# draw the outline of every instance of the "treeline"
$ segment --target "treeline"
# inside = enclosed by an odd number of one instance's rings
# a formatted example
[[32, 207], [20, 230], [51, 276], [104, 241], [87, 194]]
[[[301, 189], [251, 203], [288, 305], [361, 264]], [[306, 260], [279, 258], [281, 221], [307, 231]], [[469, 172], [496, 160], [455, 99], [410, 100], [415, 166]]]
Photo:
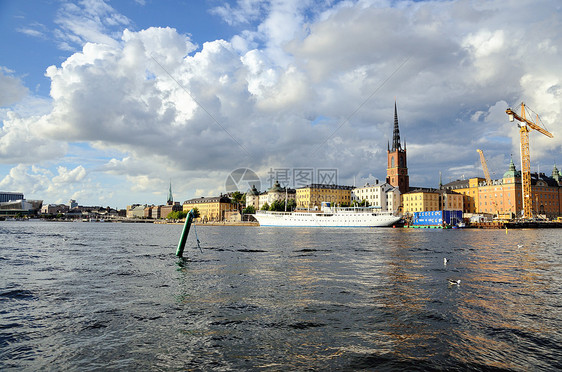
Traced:
[[269, 205], [270, 204], [266, 203], [262, 206], [261, 210], [270, 211], [293, 211], [296, 207], [296, 200], [294, 199], [289, 199], [287, 202], [286, 210], [285, 207], [285, 200], [276, 200]]
[[[189, 211], [174, 211], [169, 213], [166, 217], [167, 219], [172, 220], [181, 220], [186, 218]], [[197, 208], [193, 208], [194, 214], [193, 218], [196, 218], [200, 217], [200, 213]]]

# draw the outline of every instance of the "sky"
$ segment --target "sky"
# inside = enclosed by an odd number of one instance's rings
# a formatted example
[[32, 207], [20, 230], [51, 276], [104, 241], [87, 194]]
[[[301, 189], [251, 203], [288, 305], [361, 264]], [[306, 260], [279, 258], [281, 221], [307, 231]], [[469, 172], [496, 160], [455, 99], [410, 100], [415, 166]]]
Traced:
[[175, 202], [221, 194], [238, 187], [243, 192], [251, 182], [264, 191], [278, 178], [291, 188], [306, 180], [321, 182], [327, 174], [337, 184], [358, 186], [386, 178], [388, 141], [392, 141], [395, 103], [397, 108], [401, 139], [406, 145], [411, 186], [438, 187], [440, 174], [443, 182], [484, 176], [477, 149], [484, 151], [492, 178], [501, 178], [512, 160], [520, 170], [519, 130], [516, 123], [509, 122], [505, 111], [509, 106], [518, 112], [521, 101], [540, 116], [540, 124], [555, 136], [551, 139], [535, 131], [530, 133], [531, 169], [550, 175], [555, 164], [562, 169], [562, 2], [555, 0], [444, 1], [324, 0], [182, 0], [82, 0], [0, 0], [0, 191], [23, 192], [26, 198], [61, 204], [74, 199], [80, 204], [123, 208], [132, 204], [165, 204], [171, 182]]

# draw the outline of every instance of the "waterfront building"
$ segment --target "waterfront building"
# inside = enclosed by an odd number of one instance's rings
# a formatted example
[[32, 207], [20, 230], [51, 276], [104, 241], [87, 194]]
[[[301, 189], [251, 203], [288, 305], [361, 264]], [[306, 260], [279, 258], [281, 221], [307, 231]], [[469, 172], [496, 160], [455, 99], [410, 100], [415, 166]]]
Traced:
[[41, 211], [43, 200], [25, 200], [23, 193], [13, 192], [0, 192], [0, 215], [6, 216], [27, 215], [36, 214]]
[[169, 200], [167, 205], [164, 205], [160, 207], [160, 218], [167, 218], [167, 217], [170, 213], [178, 211], [182, 211], [183, 209], [182, 204], [181, 206], [179, 202], [173, 202], [172, 200], [172, 204], [169, 204], [170, 202]]
[[24, 199], [24, 195], [23, 193], [15, 192], [0, 192], [0, 203], [13, 201], [22, 200]]
[[194, 198], [183, 202], [183, 211], [187, 212], [194, 208], [197, 208], [199, 212], [199, 220], [204, 221], [224, 221], [227, 212], [236, 211], [236, 206], [231, 203], [231, 199], [222, 195], [217, 197], [208, 197]]
[[70, 209], [65, 213], [64, 214], [64, 218], [67, 219], [91, 219], [95, 220], [99, 219], [99, 216], [97, 216], [93, 213], [89, 212], [78, 207]]
[[161, 217], [161, 206], [154, 206], [150, 208], [150, 215], [149, 217], [153, 219], [160, 219]]
[[260, 199], [260, 193], [257, 189], [255, 185], [253, 185], [251, 189], [246, 193], [246, 199], [245, 197], [246, 203], [246, 207], [252, 206], [257, 210], [259, 209]]
[[404, 214], [412, 214], [416, 212], [456, 210], [463, 210], [463, 195], [448, 189], [416, 189], [404, 194], [402, 200]]
[[402, 195], [400, 192], [398, 187], [393, 187], [387, 191], [386, 194], [386, 210], [392, 212], [396, 212], [400, 210], [402, 203], [401, 204]]
[[68, 205], [62, 204], [46, 204], [48, 205], [43, 205], [41, 208], [41, 214], [46, 214], [50, 215], [63, 214], [67, 213], [70, 209]]
[[439, 201], [440, 205], [440, 210], [445, 211], [463, 211], [463, 195], [459, 193], [450, 190], [444, 189], [439, 190], [440, 197]]
[[415, 212], [436, 211], [439, 210], [439, 194], [437, 189], [430, 190], [417, 189], [408, 192], [402, 195], [402, 201], [403, 213], [404, 215], [411, 214]]
[[[72, 199], [68, 204], [50, 204], [40, 207], [41, 214], [50, 215], [63, 214], [65, 219], [82, 219], [101, 220], [116, 219], [126, 217], [129, 210], [133, 207], [128, 205], [127, 210], [117, 210], [110, 207], [92, 206], [82, 206], [75, 204]], [[141, 213], [140, 217], [142, 217], [142, 207], [141, 208]], [[70, 208], [69, 205], [73, 205], [73, 208]], [[33, 203], [38, 201], [28, 201]]]
[[396, 101], [395, 101], [394, 120], [394, 126], [392, 148], [388, 143], [387, 156], [387, 172], [386, 183], [399, 188], [400, 194], [404, 194], [410, 190], [407, 162], [406, 143], [404, 142], [403, 148], [400, 138]]
[[[508, 168], [501, 179], [493, 180], [489, 184], [482, 178], [472, 178], [468, 180], [458, 180], [447, 184], [442, 187], [463, 194], [463, 209], [465, 213], [492, 214], [499, 218], [513, 218], [521, 215], [522, 201], [521, 172], [516, 170], [512, 159]], [[555, 165], [550, 178], [543, 173], [531, 173], [531, 197], [533, 214], [549, 218], [554, 218], [562, 215], [562, 177]]]
[[266, 204], [268, 204], [269, 206], [267, 191], [263, 191], [265, 192], [261, 192], [258, 197], [258, 208], [256, 209], [260, 209]]
[[144, 211], [147, 206], [147, 205], [134, 204], [132, 205], [128, 205], [126, 209], [126, 217], [129, 218], [141, 218], [145, 217], [144, 212]]
[[4, 202], [0, 202], [0, 215], [6, 216], [27, 215], [37, 214], [41, 209], [43, 200], [29, 200], [21, 199], [19, 200], [15, 200]]
[[485, 178], [476, 177], [468, 180], [459, 180], [453, 181], [442, 186], [442, 187], [446, 189], [453, 190], [458, 193], [463, 195], [463, 213], [470, 213], [474, 214], [477, 213], [478, 197], [478, 185], [483, 182], [485, 182]]
[[365, 201], [372, 207], [379, 208], [384, 211], [393, 211], [400, 206], [400, 192], [398, 187], [394, 187], [386, 183], [379, 184], [378, 179], [375, 184], [371, 185], [368, 183], [362, 187], [355, 188], [351, 190], [351, 202], [361, 203]]
[[324, 184], [311, 184], [296, 190], [296, 203], [297, 209], [319, 209], [322, 202], [329, 202], [333, 205], [340, 205], [349, 206], [351, 203], [351, 190], [355, 188], [351, 186], [332, 185]]
[[155, 205], [147, 206], [149, 205], [145, 205], [143, 212], [143, 218], [151, 218], [152, 214], [152, 209], [154, 206]]
[[285, 199], [290, 200], [296, 198], [296, 190], [294, 189], [281, 187], [279, 182], [275, 181], [274, 185], [270, 188], [266, 192], [259, 195], [258, 209], [261, 209], [266, 203], [270, 205], [276, 201], [280, 200], [284, 201]]

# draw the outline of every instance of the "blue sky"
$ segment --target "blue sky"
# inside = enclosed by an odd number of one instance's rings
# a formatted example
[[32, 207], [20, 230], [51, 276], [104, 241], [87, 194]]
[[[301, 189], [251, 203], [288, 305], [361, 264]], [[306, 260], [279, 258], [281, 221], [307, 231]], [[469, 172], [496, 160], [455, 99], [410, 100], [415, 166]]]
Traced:
[[[37, 1], [1, 0], [0, 5], [0, 27], [2, 34], [3, 63], [7, 68], [24, 71], [23, 81], [28, 88], [41, 95], [48, 96], [50, 88], [50, 79], [44, 76], [46, 67], [50, 65], [59, 65], [74, 52], [80, 50], [81, 44], [70, 44], [71, 50], [60, 48], [60, 38], [55, 37], [55, 31], [60, 27], [56, 20], [64, 16], [60, 14], [63, 2], [55, 0]], [[214, 5], [223, 3], [218, 1], [171, 1], [167, 0], [138, 2], [133, 0], [108, 2], [117, 13], [130, 19], [126, 26], [131, 30], [136, 31], [152, 27], [173, 27], [180, 33], [189, 34], [195, 43], [202, 44], [206, 41], [231, 37], [237, 30], [209, 12]], [[108, 31], [119, 33], [123, 27], [108, 27]], [[9, 52], [17, 49], [17, 53]]]
[[444, 181], [483, 175], [476, 148], [484, 150], [491, 173], [501, 175], [507, 169], [511, 155], [519, 165], [519, 140], [517, 127], [506, 120], [505, 109], [523, 102], [541, 115], [542, 123], [556, 136], [552, 139], [531, 133], [532, 170], [550, 173], [554, 164], [562, 164], [560, 123], [562, 107], [562, 46], [561, 6], [558, 1], [370, 1], [316, 1], [306, 0], [172, 1], [138, 0], [30, 1], [0, 0], [0, 190], [22, 192], [30, 199], [42, 199], [47, 203], [64, 203], [73, 198], [83, 205], [109, 205], [120, 208], [133, 203], [164, 204], [171, 179], [176, 201], [225, 192], [225, 180], [234, 169], [247, 168], [259, 174], [265, 189], [272, 173], [304, 169], [337, 169], [338, 184], [357, 185], [386, 177], [386, 146], [392, 135], [394, 104], [396, 98], [402, 139], [407, 141], [410, 180], [412, 185], [437, 186], [440, 171]]

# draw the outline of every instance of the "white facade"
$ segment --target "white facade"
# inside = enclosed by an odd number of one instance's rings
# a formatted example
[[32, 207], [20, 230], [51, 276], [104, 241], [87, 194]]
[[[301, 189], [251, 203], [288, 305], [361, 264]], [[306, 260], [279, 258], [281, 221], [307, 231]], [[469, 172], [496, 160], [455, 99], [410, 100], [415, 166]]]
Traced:
[[0, 205], [0, 210], [13, 210], [30, 211], [33, 209], [33, 205], [27, 201], [25, 200], [15, 200], [13, 201], [5, 202], [1, 202]]
[[268, 203], [268, 205], [270, 204], [269, 201], [267, 192], [262, 192], [264, 193], [260, 193], [259, 198], [259, 204], [258, 208], [260, 211], [264, 204]]
[[401, 205], [401, 196], [400, 191], [398, 187], [392, 187], [392, 188], [386, 191], [386, 209], [387, 211], [396, 213], [399, 209]]
[[261, 209], [266, 202], [269, 206], [270, 205], [277, 200], [282, 200], [284, 201], [287, 197], [287, 200], [295, 199], [296, 198], [296, 194], [293, 189], [293, 192], [288, 192], [287, 194], [284, 192], [271, 192], [263, 193], [259, 195], [259, 208], [256, 209]]
[[254, 185], [251, 190], [246, 193], [246, 199], [245, 197], [246, 203], [246, 207], [252, 206], [257, 210], [258, 210], [260, 205], [259, 203], [260, 199], [260, 195], [258, 191]]
[[144, 216], [144, 210], [147, 206], [146, 204], [144, 205], [135, 205], [127, 206], [126, 217], [129, 218], [143, 218]]
[[351, 192], [351, 200], [359, 203], [364, 200], [368, 202], [370, 206], [380, 208], [384, 211], [393, 211], [397, 210], [400, 204], [400, 193], [398, 188], [392, 186], [387, 183], [377, 183], [374, 185], [366, 184], [365, 186], [353, 189]]

